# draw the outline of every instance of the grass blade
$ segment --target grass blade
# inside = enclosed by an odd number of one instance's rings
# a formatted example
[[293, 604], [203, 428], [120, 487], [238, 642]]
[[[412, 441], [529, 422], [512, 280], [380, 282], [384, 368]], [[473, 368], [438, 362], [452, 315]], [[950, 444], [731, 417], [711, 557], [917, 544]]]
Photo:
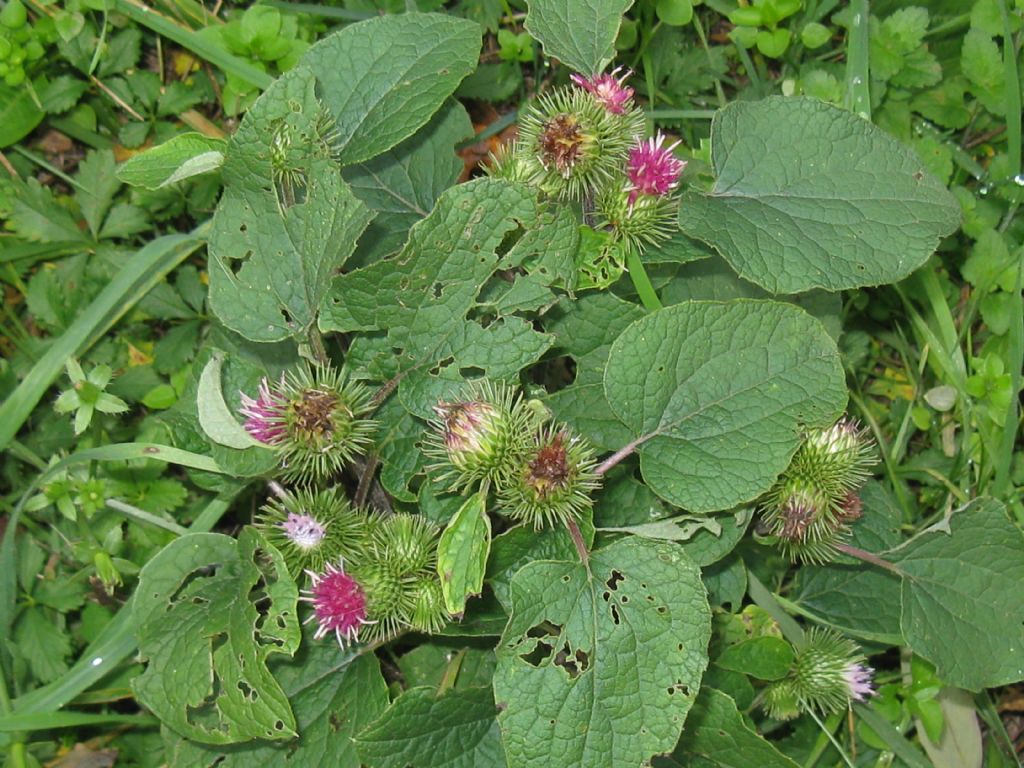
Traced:
[[33, 713], [24, 714], [20, 713], [0, 716], [0, 732], [20, 732], [95, 725], [116, 724], [130, 724], [144, 726], [158, 725], [159, 721], [154, 717], [146, 715], [99, 714], [75, 712], [51, 712], [39, 714]]
[[[1010, 299], [1012, 303], [1012, 319], [1008, 333], [1007, 362], [1011, 377], [1011, 397], [995, 457], [994, 483], [990, 492], [998, 498], [1009, 490], [1011, 481], [1011, 469], [1019, 423], [1019, 395], [1022, 383], [1022, 367], [1024, 363], [1024, 299], [1022, 292], [1024, 285], [1024, 249], [1018, 251], [1018, 263], [1015, 287]], [[1020, 81], [1016, 58], [1016, 51], [1006, 0], [999, 1], [1004, 31], [1004, 66], [1006, 83], [1005, 102], [1007, 125], [1008, 150], [1011, 169], [1018, 180], [1022, 171], [1022, 129], [1021, 124], [1022, 110]]]
[[847, 108], [867, 119], [871, 120], [871, 110], [869, 68], [870, 49], [869, 44], [869, 13], [868, 0], [852, 0], [850, 5], [851, 13], [851, 22], [848, 34], [846, 79], [847, 91]]
[[911, 768], [932, 768], [932, 763], [893, 727], [889, 721], [876, 712], [869, 706], [862, 704], [854, 704], [854, 712], [861, 719], [881, 738], [885, 741], [896, 756]]

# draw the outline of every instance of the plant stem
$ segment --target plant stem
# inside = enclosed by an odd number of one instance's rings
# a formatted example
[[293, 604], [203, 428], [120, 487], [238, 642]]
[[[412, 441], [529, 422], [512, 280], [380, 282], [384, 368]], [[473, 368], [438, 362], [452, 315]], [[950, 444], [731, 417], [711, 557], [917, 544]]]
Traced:
[[874, 554], [851, 545], [843, 543], [836, 543], [836, 549], [850, 556], [881, 568], [901, 577], [904, 575], [903, 571], [896, 565]]
[[[20, 733], [12, 733], [9, 754], [11, 768], [26, 768], [26, 756], [24, 740], [24, 735]], [[11, 714], [12, 708], [2, 662], [0, 662], [0, 713], [7, 715]]]
[[187, 534], [188, 530], [182, 526], [117, 499], [106, 499], [106, 507], [122, 513], [141, 523], [148, 524], [170, 532], [178, 536]]
[[631, 251], [626, 257], [626, 266], [633, 284], [644, 307], [649, 311], [653, 312], [661, 309], [662, 305], [645, 270], [639, 255], [636, 251]]
[[839, 753], [843, 760], [849, 768], [856, 768], [854, 764], [846, 753], [842, 746], [836, 739], [831, 730], [817, 716], [812, 709], [808, 709], [807, 712], [827, 737], [833, 746]]
[[570, 518], [567, 522], [567, 527], [581, 561], [584, 565], [589, 567], [589, 552], [578, 525], [576, 521]]
[[595, 470], [596, 475], [603, 475], [635, 451], [638, 447], [649, 439], [655, 435], [648, 434], [634, 440], [618, 450], [600, 464]]

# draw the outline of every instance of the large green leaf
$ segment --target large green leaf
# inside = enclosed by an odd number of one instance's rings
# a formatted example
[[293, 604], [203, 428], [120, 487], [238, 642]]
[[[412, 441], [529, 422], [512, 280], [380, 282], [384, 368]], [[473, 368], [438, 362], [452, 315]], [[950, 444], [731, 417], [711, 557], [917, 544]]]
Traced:
[[671, 759], [654, 763], [658, 767], [676, 765], [691, 768], [749, 768], [754, 765], [760, 768], [797, 768], [797, 764], [752, 729], [729, 696], [713, 688], [702, 688], [689, 718], [682, 738]]
[[567, 2], [563, 0], [529, 0], [526, 28], [543, 45], [545, 53], [577, 71], [588, 75], [601, 72], [615, 56], [614, 44], [623, 18], [634, 0], [588, 0], [584, 2]]
[[177, 733], [199, 742], [221, 744], [260, 739], [287, 739], [295, 735], [296, 722], [286, 695], [265, 665], [270, 654], [295, 654], [301, 635], [296, 613], [297, 589], [279, 552], [266, 545], [255, 528], [245, 528], [238, 540], [221, 534], [199, 533], [185, 535], [169, 544], [142, 569], [132, 608], [141, 658], [149, 663], [145, 672], [132, 681], [138, 699]]
[[299, 738], [288, 742], [259, 741], [240, 745], [213, 746], [189, 742], [165, 731], [168, 764], [173, 768], [273, 768], [318, 768], [329, 765], [333, 768], [361, 768], [353, 736], [382, 713], [388, 704], [387, 686], [380, 672], [380, 665], [372, 653], [341, 652], [332, 638], [316, 642], [308, 635], [299, 653], [291, 661], [273, 664], [273, 670], [294, 708]]
[[252, 341], [271, 342], [304, 335], [311, 329], [331, 278], [354, 249], [359, 236], [373, 215], [345, 184], [323, 131], [321, 106], [315, 94], [315, 82], [309, 69], [298, 67], [276, 81], [253, 106], [230, 141], [223, 171], [225, 190], [213, 222], [210, 244], [210, 306], [225, 325]]
[[698, 569], [677, 545], [627, 537], [593, 553], [589, 564], [539, 561], [525, 566], [511, 581], [513, 613], [498, 646], [494, 688], [507, 757], [511, 765], [582, 765], [590, 768], [635, 765], [674, 748], [707, 664], [707, 644], [710, 634], [710, 613]]
[[377, 768], [404, 768], [410, 764], [420, 768], [503, 768], [506, 764], [498, 727], [492, 690], [489, 686], [447, 691], [441, 694], [434, 688], [419, 687], [411, 689], [396, 699], [380, 718], [358, 734], [356, 741], [358, 752], [364, 762]]
[[630, 428], [641, 459], [641, 470], [650, 487], [667, 501], [697, 513], [732, 508], [765, 492], [787, 465], [799, 444], [802, 427], [827, 427], [842, 413], [846, 400], [845, 380], [835, 344], [818, 321], [792, 305], [765, 301], [740, 300], [732, 302], [686, 302], [655, 312], [630, 325], [611, 346], [604, 379], [606, 397], [616, 415]]
[[481, 29], [476, 23], [446, 15], [413, 13], [378, 17], [348, 26], [315, 45], [303, 56], [302, 63], [315, 73], [323, 101], [335, 118], [337, 134], [336, 143], [345, 165], [365, 161], [392, 147], [411, 135], [434, 114], [463, 78], [476, 68], [481, 43]]
[[465, 163], [456, 155], [455, 144], [472, 134], [472, 125], [465, 110], [458, 102], [449, 101], [421, 130], [393, 148], [367, 161], [346, 167], [342, 175], [357, 197], [372, 210], [381, 214], [368, 227], [352, 260], [361, 265], [370, 263], [399, 250], [405, 241], [408, 231], [414, 223], [428, 215], [441, 193], [454, 184]]
[[956, 512], [942, 524], [926, 530], [900, 548], [890, 552], [885, 558], [896, 562], [905, 575], [902, 590], [902, 628], [907, 643], [914, 652], [934, 663], [939, 676], [947, 683], [974, 691], [1024, 680], [1024, 606], [1018, 590], [1007, 586], [1024, 584], [1024, 532], [1009, 519], [1002, 503], [983, 497]]
[[772, 97], [758, 102], [736, 102], [719, 111], [712, 124], [712, 162], [716, 180], [708, 195], [687, 191], [680, 205], [681, 230], [716, 247], [739, 274], [773, 293], [795, 293], [818, 287], [834, 290], [893, 282], [908, 275], [928, 258], [942, 237], [951, 233], [959, 224], [960, 208], [943, 184], [929, 174], [917, 154], [866, 120], [815, 99]]
[[724, 259], [716, 253], [708, 258], [678, 266], [670, 282], [659, 290], [659, 296], [665, 306], [689, 300], [711, 300], [724, 301], [741, 298], [760, 299], [774, 298], [781, 301], [790, 301], [800, 307], [819, 320], [833, 338], [838, 340], [842, 333], [842, 295], [817, 289], [793, 296], [773, 296], [759, 287], [739, 277]]

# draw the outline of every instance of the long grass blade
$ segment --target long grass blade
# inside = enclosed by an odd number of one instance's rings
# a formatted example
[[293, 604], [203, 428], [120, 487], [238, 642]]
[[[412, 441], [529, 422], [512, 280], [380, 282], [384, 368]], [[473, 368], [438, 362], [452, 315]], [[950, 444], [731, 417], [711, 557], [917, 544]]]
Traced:
[[143, 726], [154, 726], [160, 724], [156, 718], [148, 715], [100, 714], [73, 712], [52, 712], [40, 714], [20, 714], [0, 715], [0, 732], [18, 732], [57, 729], [62, 728], [98, 725], [119, 724], [127, 724]]
[[[991, 491], [997, 498], [1002, 497], [1009, 489], [1011, 481], [1011, 470], [1020, 417], [1019, 406], [1019, 395], [1022, 384], [1022, 368], [1024, 364], [1024, 280], [1024, 249], [1019, 249], [1015, 288], [1010, 297], [1012, 317], [1008, 333], [1007, 362], [1011, 377], [1011, 395], [994, 462], [994, 479]], [[1007, 125], [1008, 150], [1010, 165], [1018, 182], [1022, 177], [1022, 108], [1020, 83], [1016, 52], [1006, 0], [999, 0], [1004, 30], [1004, 68], [1006, 77], [1005, 106]]]
[[850, 0], [851, 21], [848, 33], [846, 78], [847, 94], [847, 108], [867, 119], [871, 119], [871, 108], [869, 70], [870, 49], [869, 44], [869, 9], [868, 0]]

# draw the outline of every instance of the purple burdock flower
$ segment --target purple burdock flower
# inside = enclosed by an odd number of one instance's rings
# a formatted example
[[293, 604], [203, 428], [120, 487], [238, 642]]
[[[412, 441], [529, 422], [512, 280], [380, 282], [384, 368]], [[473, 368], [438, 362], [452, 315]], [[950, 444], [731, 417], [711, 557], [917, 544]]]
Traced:
[[314, 613], [306, 622], [316, 619], [318, 626], [313, 636], [318, 640], [331, 632], [335, 635], [339, 644], [344, 648], [346, 642], [356, 642], [362, 626], [373, 622], [367, 621], [367, 602], [364, 590], [354, 578], [344, 572], [343, 568], [327, 564], [322, 574], [306, 570], [312, 585], [310, 590], [304, 590], [301, 599], [313, 605]]
[[597, 101], [604, 105], [607, 111], [614, 114], [623, 114], [634, 93], [632, 88], [624, 85], [624, 81], [632, 74], [628, 69], [622, 76], [616, 77], [623, 67], [618, 67], [610, 73], [598, 74], [589, 78], [578, 74], [571, 75], [571, 79], [574, 84], [592, 94]]
[[627, 162], [629, 201], [631, 206], [640, 195], [661, 197], [669, 193], [677, 186], [679, 176], [687, 164], [674, 156], [672, 151], [680, 142], [676, 142], [667, 147], [662, 147], [665, 136], [659, 132], [656, 136], [644, 141], [638, 141], [637, 145], [631, 149]]
[[241, 405], [240, 412], [246, 419], [244, 428], [254, 439], [269, 445], [275, 445], [281, 442], [287, 435], [285, 416], [287, 401], [279, 394], [271, 390], [268, 380], [265, 376], [261, 379], [256, 399], [241, 392]]
[[289, 512], [286, 519], [278, 524], [288, 539], [301, 549], [306, 550], [313, 549], [318, 546], [326, 534], [326, 526], [314, 518], [308, 515]]
[[861, 702], [875, 693], [872, 683], [873, 669], [863, 664], [850, 662], [843, 671], [843, 677], [849, 691], [850, 698], [855, 701]]

